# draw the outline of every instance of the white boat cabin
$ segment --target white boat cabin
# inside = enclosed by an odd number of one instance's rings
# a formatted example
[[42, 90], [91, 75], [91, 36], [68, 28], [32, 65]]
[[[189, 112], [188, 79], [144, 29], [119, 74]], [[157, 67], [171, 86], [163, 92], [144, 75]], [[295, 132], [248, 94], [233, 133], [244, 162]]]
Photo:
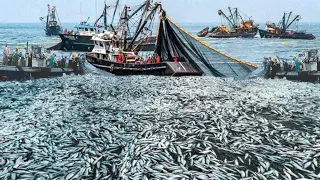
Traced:
[[74, 27], [78, 30], [77, 31], [78, 35], [87, 36], [91, 36], [95, 35], [97, 30], [96, 27], [89, 25], [81, 25], [81, 24]]
[[99, 59], [115, 62], [117, 61], [119, 55], [121, 54], [125, 59], [127, 63], [133, 63], [135, 62], [136, 54], [133, 52], [127, 52], [122, 50], [123, 44], [124, 43], [118, 40], [122, 38], [112, 32], [108, 31], [106, 31], [103, 33], [97, 34], [93, 36], [92, 40], [94, 41], [94, 47], [92, 51], [93, 54]]

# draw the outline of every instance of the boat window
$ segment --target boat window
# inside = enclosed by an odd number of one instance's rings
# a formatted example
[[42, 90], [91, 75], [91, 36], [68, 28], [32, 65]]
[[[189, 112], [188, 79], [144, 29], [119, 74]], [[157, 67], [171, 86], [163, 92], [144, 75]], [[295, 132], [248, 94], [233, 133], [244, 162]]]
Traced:
[[103, 47], [103, 43], [101, 42], [100, 41], [100, 46]]
[[95, 30], [92, 28], [89, 30], [93, 32]]
[[99, 45], [97, 41], [94, 42], [96, 43], [94, 44]]
[[85, 28], [85, 31], [88, 31], [88, 28]]

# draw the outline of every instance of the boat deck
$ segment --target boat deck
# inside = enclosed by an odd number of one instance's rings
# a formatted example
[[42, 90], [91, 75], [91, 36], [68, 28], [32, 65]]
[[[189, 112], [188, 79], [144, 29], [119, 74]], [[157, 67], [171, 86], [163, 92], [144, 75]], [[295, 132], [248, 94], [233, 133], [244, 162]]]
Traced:
[[[320, 82], [320, 71], [303, 71], [301, 72], [280, 72], [276, 73], [275, 77], [282, 79], [285, 78], [288, 80], [298, 81], [309, 82], [316, 82], [316, 81]], [[270, 77], [272, 75], [270, 74], [265, 74]]]

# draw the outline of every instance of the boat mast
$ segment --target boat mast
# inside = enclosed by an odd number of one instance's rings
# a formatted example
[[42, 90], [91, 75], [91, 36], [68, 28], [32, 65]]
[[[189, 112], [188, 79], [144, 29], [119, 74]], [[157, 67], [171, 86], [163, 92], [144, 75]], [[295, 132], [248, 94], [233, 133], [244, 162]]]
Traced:
[[236, 12], [238, 17], [239, 16], [242, 22], [243, 24], [244, 22], [244, 20], [240, 13], [238, 13], [238, 9], [236, 7]]
[[[132, 47], [134, 43], [137, 39], [139, 35], [143, 30], [149, 19], [150, 21], [154, 16], [158, 8], [160, 7], [161, 10], [161, 5], [160, 3], [156, 3], [156, 4], [146, 18], [145, 18], [140, 27], [138, 27], [136, 32], [133, 38], [128, 47], [128, 49], [132, 48]], [[147, 6], [146, 8], [148, 8]]]
[[218, 13], [221, 17], [221, 15], [228, 20], [232, 27], [236, 26], [233, 24], [233, 23], [226, 15], [222, 10], [218, 10]]
[[286, 13], [284, 13], [284, 15], [282, 19], [282, 31], [285, 32], [286, 30], [286, 26], [285, 22], [286, 18]]
[[144, 3], [138, 8], [130, 15], [128, 19], [130, 19], [135, 15], [143, 8], [146, 6], [146, 3]]
[[300, 15], [296, 15], [296, 16], [287, 26], [288, 29], [295, 21], [299, 21], [301, 17]]
[[288, 26], [287, 26], [289, 22], [290, 18], [292, 14], [292, 10], [289, 14], [289, 15], [286, 22], [286, 26], [288, 29]]
[[119, 0], [117, 0], [116, 4], [113, 15], [111, 22], [111, 25], [113, 25], [113, 23], [117, 9], [119, 4]]
[[233, 14], [231, 10], [231, 7], [228, 7], [232, 21], [233, 21], [233, 24], [236, 24]]
[[48, 3], [47, 7], [48, 5], [48, 12], [46, 24], [46, 28], [48, 28], [49, 24], [49, 18], [51, 9], [50, 11], [50, 5]]
[[128, 7], [129, 6], [125, 5], [124, 12], [124, 22], [125, 20], [124, 27], [124, 46], [123, 44], [124, 49], [126, 48], [127, 44], [127, 37], [128, 23]]
[[143, 20], [143, 18], [146, 14], [150, 5], [150, 0], [148, 0], [143, 4], [145, 4], [145, 8], [142, 14], [139, 22], [137, 27], [141, 27], [140, 26]]
[[106, 31], [108, 25], [107, 24], [107, 7], [106, 0], [104, 1], [105, 3], [104, 10], [103, 15], [104, 13], [104, 25]]

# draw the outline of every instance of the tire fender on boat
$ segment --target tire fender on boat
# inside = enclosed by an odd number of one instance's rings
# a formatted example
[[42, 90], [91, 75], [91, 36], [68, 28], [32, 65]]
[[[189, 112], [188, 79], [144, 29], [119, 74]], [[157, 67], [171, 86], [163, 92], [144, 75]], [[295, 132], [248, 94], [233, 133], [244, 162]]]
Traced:
[[113, 72], [114, 68], [114, 64], [111, 64], [110, 67], [110, 72]]
[[71, 48], [71, 44], [69, 40], [65, 40], [65, 46], [69, 51]]

